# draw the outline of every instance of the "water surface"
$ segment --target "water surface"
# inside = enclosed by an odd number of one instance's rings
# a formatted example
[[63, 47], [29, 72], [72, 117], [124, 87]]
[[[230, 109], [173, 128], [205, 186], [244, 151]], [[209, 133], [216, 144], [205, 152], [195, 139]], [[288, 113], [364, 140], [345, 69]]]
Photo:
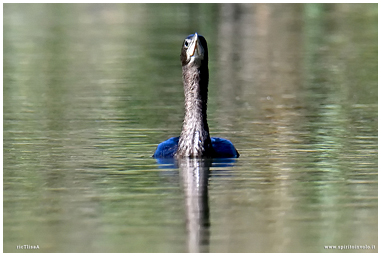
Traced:
[[[3, 220], [4, 252], [37, 252], [33, 250], [16, 249], [18, 245], [39, 245], [38, 252], [377, 252], [378, 231], [377, 98], [377, 4], [371, 4], [222, 4], [4, 4], [3, 153]], [[211, 135], [226, 138], [233, 142], [242, 156], [233, 163], [188, 160], [177, 163], [177, 169], [169, 165], [160, 165], [151, 157], [158, 143], [180, 133], [183, 115], [183, 93], [179, 55], [183, 38], [196, 31], [207, 38], [210, 52], [210, 76], [208, 118]], [[325, 246], [344, 246], [369, 245], [372, 249], [325, 249]]]

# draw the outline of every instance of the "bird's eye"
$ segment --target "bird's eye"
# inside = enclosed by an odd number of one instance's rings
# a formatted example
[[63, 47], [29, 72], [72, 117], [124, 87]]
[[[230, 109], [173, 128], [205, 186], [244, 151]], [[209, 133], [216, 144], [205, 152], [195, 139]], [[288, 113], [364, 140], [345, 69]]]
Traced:
[[187, 39], [184, 43], [184, 46], [187, 47], [189, 46], [189, 41]]

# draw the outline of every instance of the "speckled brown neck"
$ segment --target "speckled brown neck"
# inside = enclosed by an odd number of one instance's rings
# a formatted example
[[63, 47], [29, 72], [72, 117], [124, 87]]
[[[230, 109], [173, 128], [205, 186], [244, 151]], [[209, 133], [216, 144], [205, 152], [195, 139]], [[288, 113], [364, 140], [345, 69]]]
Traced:
[[185, 114], [182, 131], [180, 137], [178, 148], [176, 155], [178, 157], [201, 157], [211, 155], [212, 149], [207, 120], [207, 108], [208, 86], [208, 67], [203, 67], [199, 68], [191, 65], [183, 65], [183, 80], [185, 99]]

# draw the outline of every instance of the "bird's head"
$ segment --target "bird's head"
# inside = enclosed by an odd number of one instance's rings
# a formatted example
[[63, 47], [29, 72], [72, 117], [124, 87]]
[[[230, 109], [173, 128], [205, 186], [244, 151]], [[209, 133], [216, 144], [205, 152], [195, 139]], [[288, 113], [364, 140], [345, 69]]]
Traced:
[[182, 45], [181, 53], [180, 57], [181, 57], [182, 66], [189, 65], [193, 65], [197, 67], [201, 67], [204, 64], [208, 62], [208, 54], [207, 43], [205, 39], [202, 35], [196, 33], [190, 35], [186, 38], [185, 39]]

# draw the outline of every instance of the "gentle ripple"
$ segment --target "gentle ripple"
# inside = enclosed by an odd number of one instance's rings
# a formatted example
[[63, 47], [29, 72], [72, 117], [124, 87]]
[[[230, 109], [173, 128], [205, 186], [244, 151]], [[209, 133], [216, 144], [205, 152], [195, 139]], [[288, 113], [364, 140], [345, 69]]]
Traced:
[[[377, 5], [223, 4], [199, 4], [46, 5], [4, 4], [4, 19], [3, 208], [4, 252], [36, 252], [17, 249], [17, 245], [40, 245], [38, 252], [375, 252], [379, 249], [350, 250], [323, 249], [331, 245], [378, 245], [378, 195]], [[160, 165], [151, 157], [158, 143], [180, 133], [183, 115], [183, 92], [178, 50], [184, 36], [195, 31], [206, 36], [210, 50], [210, 78], [208, 116], [211, 135], [230, 139], [242, 155], [235, 161], [207, 161], [185, 160]]]

